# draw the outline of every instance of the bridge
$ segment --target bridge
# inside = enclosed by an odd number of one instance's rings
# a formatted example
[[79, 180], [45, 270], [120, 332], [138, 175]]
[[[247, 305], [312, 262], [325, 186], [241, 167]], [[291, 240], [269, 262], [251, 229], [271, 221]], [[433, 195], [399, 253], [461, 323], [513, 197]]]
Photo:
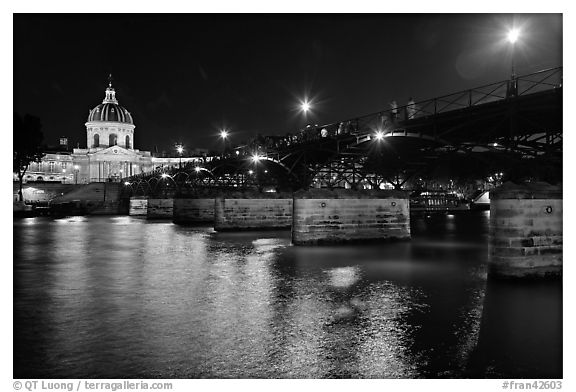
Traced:
[[[388, 240], [409, 240], [411, 236], [410, 220], [417, 198], [404, 191], [428, 193], [431, 183], [444, 183], [448, 190], [460, 190], [479, 180], [490, 182], [490, 272], [496, 276], [515, 277], [559, 275], [562, 269], [562, 67], [546, 70], [355, 118], [319, 125], [309, 126], [295, 133], [281, 136], [261, 136], [244, 145], [236, 145], [218, 156], [127, 178], [117, 201], [108, 201], [99, 211], [107, 212], [115, 208], [131, 215], [155, 219], [169, 219], [178, 224], [211, 223], [216, 231], [291, 229], [293, 245], [315, 245]], [[438, 210], [436, 194], [430, 200]], [[89, 208], [80, 202], [76, 208]]]
[[126, 179], [126, 191], [132, 195], [155, 196], [185, 195], [204, 189], [249, 189], [291, 191], [313, 188], [382, 189], [415, 189], [427, 182], [444, 178], [456, 183], [476, 179], [485, 181], [500, 176], [499, 180], [542, 180], [554, 183], [562, 178], [562, 66], [529, 74], [375, 113], [322, 125], [316, 125], [282, 136], [264, 136], [253, 139], [250, 143], [233, 147], [220, 156], [203, 163], [189, 163], [181, 167], [165, 168]]

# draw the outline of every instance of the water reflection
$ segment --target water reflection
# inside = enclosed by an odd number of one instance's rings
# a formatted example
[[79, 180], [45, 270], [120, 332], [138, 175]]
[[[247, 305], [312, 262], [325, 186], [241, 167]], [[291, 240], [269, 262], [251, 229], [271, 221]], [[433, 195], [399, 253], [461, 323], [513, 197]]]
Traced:
[[[487, 217], [483, 213], [473, 217], [413, 220], [413, 242], [351, 247], [292, 247], [289, 232], [217, 233], [210, 227], [182, 227], [166, 222], [149, 222], [128, 217], [99, 217], [58, 220], [36, 218], [33, 224], [26, 220], [14, 222], [14, 260], [15, 378], [66, 377], [136, 378], [261, 377], [303, 378], [348, 377], [379, 378], [490, 376], [496, 374], [521, 377], [524, 366], [516, 367], [514, 360], [526, 353], [511, 341], [505, 358], [493, 350], [502, 343], [494, 338], [501, 325], [504, 302], [489, 288], [483, 314], [483, 303], [486, 291]], [[553, 343], [557, 352], [561, 336], [557, 329], [559, 313], [548, 314], [550, 305], [559, 303], [557, 291], [539, 291], [542, 306], [535, 309], [548, 317], [548, 326], [538, 339]], [[507, 312], [511, 325], [531, 335], [522, 315]], [[558, 371], [557, 362], [551, 362], [548, 374]], [[557, 354], [543, 354], [547, 360]]]
[[486, 296], [484, 303], [479, 340], [476, 348], [470, 359], [469, 371], [471, 375], [494, 378], [516, 377], [521, 378], [562, 378], [562, 293], [560, 281], [530, 281], [522, 282], [502, 280], [490, 280], [487, 285]]

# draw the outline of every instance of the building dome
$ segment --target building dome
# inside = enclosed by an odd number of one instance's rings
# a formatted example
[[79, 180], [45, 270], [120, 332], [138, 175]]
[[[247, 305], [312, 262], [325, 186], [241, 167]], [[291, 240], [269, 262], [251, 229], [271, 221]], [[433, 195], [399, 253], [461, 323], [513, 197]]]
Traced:
[[115, 95], [115, 91], [110, 81], [105, 93], [104, 101], [89, 112], [88, 122], [116, 122], [130, 124], [134, 124], [131, 114], [123, 107], [119, 105]]

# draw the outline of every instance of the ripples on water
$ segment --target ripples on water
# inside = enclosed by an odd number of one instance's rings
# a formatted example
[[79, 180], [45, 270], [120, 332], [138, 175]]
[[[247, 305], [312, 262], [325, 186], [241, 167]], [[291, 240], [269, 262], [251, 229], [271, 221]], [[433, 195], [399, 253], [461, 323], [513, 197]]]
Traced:
[[[168, 222], [150, 222], [129, 217], [76, 217], [63, 219], [29, 218], [14, 222], [14, 315], [15, 377], [100, 378], [200, 378], [204, 377], [311, 378], [342, 377], [387, 378], [550, 375], [561, 374], [559, 358], [561, 354], [560, 295], [558, 284], [540, 290], [541, 309], [548, 309], [550, 321], [538, 330], [557, 346], [536, 357], [553, 363], [542, 374], [531, 362], [518, 364], [503, 355], [493, 355], [499, 322], [483, 315], [486, 292], [487, 214], [414, 220], [412, 242], [364, 246], [324, 247], [291, 247], [289, 232], [217, 233], [208, 227], [181, 227]], [[503, 312], [499, 298], [508, 295], [509, 289], [494, 289], [493, 313]], [[523, 288], [517, 294], [507, 306], [523, 306]], [[520, 356], [525, 346], [510, 348]]]

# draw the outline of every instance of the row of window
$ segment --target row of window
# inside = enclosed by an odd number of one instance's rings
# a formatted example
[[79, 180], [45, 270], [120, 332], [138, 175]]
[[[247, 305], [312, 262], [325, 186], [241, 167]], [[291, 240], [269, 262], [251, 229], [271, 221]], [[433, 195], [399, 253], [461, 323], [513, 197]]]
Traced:
[[[54, 172], [56, 167], [57, 162], [55, 161], [47, 161], [49, 162], [39, 162], [41, 163], [35, 162], [31, 163], [30, 169], [33, 171], [41, 171], [45, 164], [46, 163], [48, 164], [48, 169], [50, 172]], [[60, 166], [62, 170], [66, 170], [68, 168], [68, 164], [72, 162], [59, 162]]]
[[[109, 137], [108, 146], [113, 146], [118, 144], [117, 138], [118, 139], [116, 134], [110, 134]], [[95, 134], [94, 136], [93, 143], [93, 147], [99, 147], [100, 145], [99, 134]], [[125, 139], [125, 145], [127, 149], [131, 148], [130, 141], [130, 137], [128, 134]]]

